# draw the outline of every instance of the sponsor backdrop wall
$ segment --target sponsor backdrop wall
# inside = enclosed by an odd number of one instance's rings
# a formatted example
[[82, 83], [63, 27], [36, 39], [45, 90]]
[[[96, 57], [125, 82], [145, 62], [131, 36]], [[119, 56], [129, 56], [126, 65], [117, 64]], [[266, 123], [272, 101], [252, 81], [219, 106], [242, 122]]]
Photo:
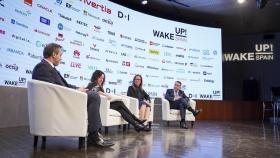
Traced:
[[[228, 37], [223, 39], [223, 71], [224, 99], [229, 100], [271, 100], [271, 92], [270, 90], [272, 86], [280, 86], [280, 72], [279, 68], [280, 64], [279, 56], [280, 44], [280, 34], [278, 33], [267, 35], [252, 35], [244, 36]], [[255, 99], [254, 95], [257, 95]]]
[[0, 18], [0, 85], [27, 87], [26, 83], [31, 77], [33, 67], [42, 59], [42, 52], [45, 45], [51, 42], [55, 42], [63, 46], [63, 60], [57, 68], [68, 82], [80, 86], [87, 85], [93, 71], [100, 69], [106, 73], [106, 81], [105, 86], [106, 92], [115, 93], [125, 93], [135, 74], [142, 74], [144, 81], [144, 89], [153, 97], [161, 97], [167, 88], [172, 88], [175, 80], [180, 80], [183, 84], [183, 90], [193, 98], [198, 99], [222, 100], [222, 65], [221, 42], [221, 29], [203, 27], [170, 21], [147, 15], [125, 8], [108, 1], [94, 0], [12, 0], [0, 0], [1, 13]]

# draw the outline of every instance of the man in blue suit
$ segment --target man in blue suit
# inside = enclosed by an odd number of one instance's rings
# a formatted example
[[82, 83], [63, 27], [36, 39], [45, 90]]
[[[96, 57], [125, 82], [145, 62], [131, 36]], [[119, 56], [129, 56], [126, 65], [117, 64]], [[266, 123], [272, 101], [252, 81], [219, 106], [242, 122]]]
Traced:
[[67, 82], [55, 68], [55, 66], [58, 66], [61, 60], [62, 53], [61, 48], [63, 48], [59, 45], [54, 43], [50, 43], [44, 48], [43, 53], [44, 58], [41, 62], [37, 64], [33, 70], [32, 79], [39, 80], [51, 83], [70, 88], [79, 90], [80, 91], [87, 93], [88, 98], [87, 102], [88, 120], [89, 123], [88, 128], [89, 133], [88, 140], [88, 145], [94, 145], [102, 147], [108, 147], [114, 145], [111, 141], [107, 140], [106, 141], [98, 131], [102, 126], [101, 121], [99, 109], [100, 109], [100, 97], [96, 92], [90, 91], [81, 87], [79, 88], [73, 85], [67, 83]]
[[181, 118], [180, 127], [186, 129], [188, 128], [185, 121], [186, 109], [192, 112], [194, 116], [196, 116], [202, 111], [200, 110], [195, 110], [190, 106], [190, 102], [189, 98], [185, 95], [184, 91], [181, 90], [181, 83], [180, 81], [176, 81], [174, 87], [174, 89], [167, 89], [165, 96], [165, 100], [166, 98], [168, 100], [170, 104], [170, 108], [172, 109], [176, 109], [180, 110], [180, 114]]

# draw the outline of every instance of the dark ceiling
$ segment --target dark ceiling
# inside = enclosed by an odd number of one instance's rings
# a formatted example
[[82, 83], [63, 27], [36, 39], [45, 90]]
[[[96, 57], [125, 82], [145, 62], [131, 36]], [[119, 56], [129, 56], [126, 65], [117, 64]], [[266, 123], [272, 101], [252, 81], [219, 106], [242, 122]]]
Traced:
[[[268, 0], [263, 9], [259, 9], [256, 4], [256, 0], [245, 0], [245, 2], [241, 4], [238, 3], [237, 0], [148, 0], [148, 4], [144, 6], [140, 4], [140, 0], [109, 0], [113, 2], [132, 9], [137, 11], [156, 16], [163, 18], [177, 21], [186, 23], [213, 27], [217, 27], [222, 28], [223, 36], [240, 35], [248, 34], [269, 33], [280, 32], [280, 0]], [[190, 7], [185, 7], [188, 5]]]

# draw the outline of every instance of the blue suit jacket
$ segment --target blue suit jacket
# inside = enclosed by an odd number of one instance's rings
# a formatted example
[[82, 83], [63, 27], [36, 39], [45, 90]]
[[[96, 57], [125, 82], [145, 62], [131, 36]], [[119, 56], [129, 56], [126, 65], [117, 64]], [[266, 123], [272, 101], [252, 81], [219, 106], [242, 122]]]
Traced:
[[[166, 98], [169, 102], [173, 102], [175, 97], [174, 94], [174, 89], [167, 89], [165, 96], [165, 100]], [[185, 95], [184, 91], [180, 90], [179, 91], [178, 93], [180, 97], [185, 98], [189, 98]]]
[[61, 76], [59, 72], [52, 67], [48, 62], [43, 59], [43, 60], [34, 67], [32, 74], [32, 79], [43, 81], [59, 85], [71, 88], [77, 88], [76, 86], [68, 84], [66, 80]]

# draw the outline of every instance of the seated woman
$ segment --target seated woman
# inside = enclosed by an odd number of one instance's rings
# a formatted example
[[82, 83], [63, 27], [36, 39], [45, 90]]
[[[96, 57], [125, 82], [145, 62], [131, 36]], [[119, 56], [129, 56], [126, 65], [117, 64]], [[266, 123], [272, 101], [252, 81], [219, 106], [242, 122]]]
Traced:
[[[138, 132], [142, 130], [145, 130], [145, 126], [142, 124], [144, 121], [139, 120], [136, 116], [132, 114], [122, 101], [112, 101], [110, 104], [110, 108], [115, 110], [119, 112], [123, 118], [125, 120], [129, 123], [133, 125], [136, 131]], [[100, 95], [106, 96], [108, 99], [108, 100], [112, 99], [110, 95], [105, 93], [103, 87], [105, 80], [105, 76], [104, 72], [100, 71], [101, 70], [97, 70], [92, 74], [91, 81], [86, 88], [90, 90], [88, 91], [94, 91], [98, 93]]]
[[132, 98], [137, 98], [139, 101], [139, 114], [140, 120], [146, 121], [144, 123], [144, 125], [147, 127], [149, 117], [151, 109], [150, 103], [151, 103], [149, 95], [146, 93], [142, 87], [142, 76], [138, 74], [134, 76], [133, 81], [133, 83], [131, 87], [130, 85], [127, 92], [127, 96], [134, 97]]

